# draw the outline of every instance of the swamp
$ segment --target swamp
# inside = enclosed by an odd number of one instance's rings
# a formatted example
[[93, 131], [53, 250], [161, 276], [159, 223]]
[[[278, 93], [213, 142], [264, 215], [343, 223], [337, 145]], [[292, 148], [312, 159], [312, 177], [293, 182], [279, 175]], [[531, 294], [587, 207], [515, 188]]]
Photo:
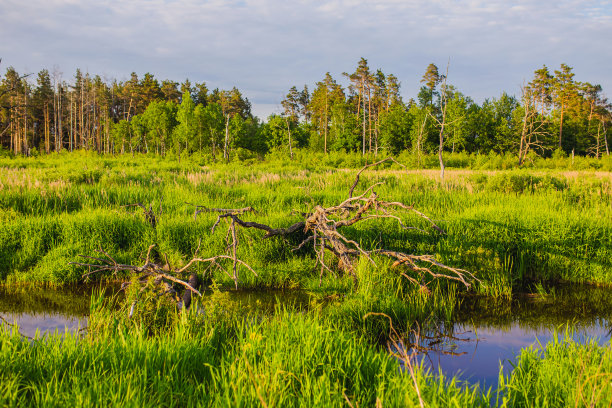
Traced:
[[202, 162], [196, 157], [113, 156], [81, 151], [36, 157], [0, 158], [0, 406], [8, 406], [302, 406], [484, 406], [610, 406], [612, 402], [612, 161], [608, 158], [539, 159], [519, 168], [506, 167], [499, 156], [470, 157], [448, 153], [443, 181], [432, 157], [429, 166], [408, 166], [400, 160], [351, 153], [319, 155], [296, 149], [292, 156], [230, 162]]

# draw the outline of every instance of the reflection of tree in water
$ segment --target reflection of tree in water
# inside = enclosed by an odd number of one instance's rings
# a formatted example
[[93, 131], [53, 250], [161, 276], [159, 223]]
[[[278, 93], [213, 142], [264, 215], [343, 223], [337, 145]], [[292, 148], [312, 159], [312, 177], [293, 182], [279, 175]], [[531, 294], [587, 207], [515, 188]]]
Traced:
[[59, 288], [54, 288], [30, 285], [18, 286], [14, 286], [0, 287], [0, 313], [6, 313], [19, 314], [23, 313], [40, 314], [58, 314], [67, 317], [80, 317], [89, 314], [91, 294], [97, 289], [103, 290], [107, 296], [118, 291], [119, 287], [115, 285], [107, 285], [102, 288], [92, 285], [78, 285], [66, 286]]
[[490, 298], [467, 296], [462, 299], [455, 311], [453, 323], [500, 330], [508, 330], [513, 326], [517, 326], [523, 329], [533, 331], [553, 330], [565, 325], [577, 330], [597, 326], [610, 327], [612, 319], [612, 292], [607, 288], [586, 285], [564, 284], [546, 288], [539, 287], [539, 293], [518, 294], [513, 297], [512, 301], [496, 300]]
[[[416, 325], [408, 332], [398, 336], [391, 336], [388, 346], [390, 353], [396, 357], [404, 355], [408, 353], [414, 357], [421, 356], [426, 358], [432, 367], [436, 367], [435, 358], [443, 355], [456, 356], [456, 357], [468, 354], [466, 351], [455, 351], [459, 348], [458, 343], [474, 343], [474, 353], [478, 345], [479, 340], [477, 336], [469, 336], [474, 332], [470, 331], [455, 331], [455, 325], [439, 323], [441, 324], [428, 325], [425, 330]], [[404, 359], [400, 357], [400, 362], [404, 365]]]
[[[518, 328], [526, 332], [541, 334], [568, 330], [575, 333], [588, 332], [594, 328], [605, 329], [607, 337], [612, 337], [612, 291], [606, 288], [583, 285], [558, 285], [545, 289], [539, 288], [539, 293], [521, 294], [515, 295], [512, 301], [496, 300], [491, 298], [471, 296], [462, 297], [450, 322], [432, 322], [422, 327], [415, 324], [412, 329], [400, 335], [389, 335], [388, 345], [390, 353], [400, 358], [406, 352], [411, 355], [422, 356], [434, 367], [438, 366], [434, 360], [444, 355], [458, 356], [476, 353], [480, 340], [478, 334], [479, 330], [507, 332], [509, 341], [514, 337], [512, 331]], [[473, 350], [466, 349], [465, 345], [473, 344]]]

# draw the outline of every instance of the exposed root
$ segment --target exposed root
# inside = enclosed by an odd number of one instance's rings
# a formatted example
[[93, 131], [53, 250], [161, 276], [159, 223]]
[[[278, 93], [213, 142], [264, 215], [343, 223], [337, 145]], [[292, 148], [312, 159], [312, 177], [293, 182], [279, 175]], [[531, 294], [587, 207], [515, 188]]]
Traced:
[[[176, 286], [184, 291], [182, 299], [186, 299], [188, 293], [189, 303], [191, 299], [191, 293], [201, 297], [202, 293], [197, 288], [197, 277], [193, 274], [187, 276], [191, 267], [195, 264], [200, 263], [208, 264], [212, 267], [216, 267], [237, 282], [236, 265], [242, 265], [257, 276], [257, 274], [250, 266], [240, 259], [226, 255], [219, 255], [208, 258], [197, 257], [197, 250], [192, 259], [182, 268], [172, 268], [166, 259], [165, 264], [152, 262], [150, 258], [151, 252], [155, 245], [151, 245], [148, 249], [144, 264], [140, 266], [119, 263], [105, 251], [101, 248], [96, 251], [104, 256], [96, 257], [84, 255], [78, 255], [83, 258], [95, 261], [95, 263], [85, 263], [73, 262], [69, 264], [88, 268], [88, 272], [83, 273], [82, 278], [101, 272], [112, 271], [115, 275], [119, 272], [127, 272], [137, 277], [138, 281], [142, 284], [149, 282], [162, 293], [170, 295], [178, 301]], [[234, 262], [234, 276], [230, 275], [219, 262], [226, 259]], [[126, 289], [131, 284], [127, 282], [122, 285], [122, 289]], [[137, 301], [131, 307], [132, 312]], [[141, 292], [147, 287], [142, 286]]]
[[[259, 229], [267, 233], [262, 238], [268, 238], [276, 236], [287, 237], [298, 232], [307, 236], [292, 251], [297, 251], [311, 244], [316, 254], [316, 262], [320, 269], [320, 283], [326, 271], [336, 276], [333, 269], [326, 260], [326, 252], [330, 252], [337, 260], [337, 269], [352, 276], [356, 281], [357, 277], [354, 265], [359, 257], [364, 257], [373, 265], [377, 265], [372, 256], [379, 255], [394, 259], [393, 268], [401, 267], [418, 276], [410, 276], [404, 271], [400, 271], [401, 275], [427, 292], [427, 284], [433, 280], [442, 279], [454, 280], [469, 288], [472, 282], [477, 280], [474, 275], [467, 271], [442, 264], [429, 255], [412, 255], [385, 249], [366, 250], [357, 242], [348, 238], [340, 232], [341, 228], [352, 226], [358, 222], [379, 219], [393, 219], [403, 229], [415, 229], [426, 232], [418, 228], [406, 225], [397, 213], [399, 211], [408, 211], [427, 221], [434, 230], [442, 234], [447, 234], [427, 216], [410, 205], [395, 201], [385, 201], [380, 199], [374, 189], [383, 183], [373, 184], [358, 196], [354, 196], [354, 191], [359, 182], [360, 174], [369, 168], [391, 161], [400, 164], [391, 157], [365, 166], [358, 172], [349, 192], [348, 198], [337, 205], [325, 208], [317, 204], [310, 212], [301, 214], [304, 219], [285, 228], [274, 228], [265, 224], [244, 220], [239, 217], [255, 210], [251, 207], [232, 209], [209, 208], [192, 204], [195, 208], [194, 217], [203, 212], [220, 212], [211, 230], [213, 234], [222, 219], [230, 219], [230, 224], [226, 237], [233, 259], [235, 259], [238, 245], [236, 226]], [[236, 270], [236, 261], [234, 261], [234, 280], [237, 285]]]
[[[178, 285], [191, 293], [202, 295], [185, 279], [189, 268], [195, 263], [207, 263], [214, 268], [218, 268], [230, 278], [238, 289], [240, 267], [246, 268], [257, 277], [256, 272], [247, 264], [238, 258], [239, 236], [237, 227], [258, 229], [265, 232], [264, 239], [275, 237], [298, 237], [301, 241], [292, 250], [296, 251], [311, 245], [316, 255], [316, 264], [319, 268], [320, 283], [326, 271], [336, 277], [336, 271], [350, 275], [357, 283], [356, 263], [359, 258], [364, 258], [373, 265], [377, 265], [374, 258], [382, 256], [393, 259], [392, 268], [400, 268], [399, 274], [428, 293], [428, 284], [439, 279], [455, 281], [469, 288], [476, 278], [471, 272], [445, 265], [430, 255], [413, 255], [387, 249], [374, 249], [364, 248], [356, 241], [348, 238], [341, 232], [342, 228], [352, 226], [358, 222], [385, 219], [394, 220], [403, 229], [417, 229], [425, 234], [425, 230], [406, 225], [399, 212], [409, 212], [427, 221], [433, 230], [445, 235], [444, 230], [428, 217], [410, 205], [395, 201], [386, 201], [379, 198], [374, 188], [384, 183], [373, 184], [359, 195], [353, 195], [362, 173], [368, 169], [389, 161], [399, 164], [395, 159], [389, 157], [381, 161], [364, 166], [357, 174], [349, 190], [347, 199], [336, 205], [329, 207], [317, 205], [309, 212], [298, 214], [304, 219], [284, 228], [276, 228], [259, 222], [247, 221], [240, 218], [255, 211], [252, 206], [237, 209], [213, 208], [187, 203], [194, 207], [194, 220], [201, 213], [210, 212], [219, 213], [211, 229], [213, 234], [223, 219], [229, 223], [225, 238], [227, 244], [226, 253], [208, 258], [197, 257], [198, 249], [191, 260], [182, 268], [171, 268], [167, 260], [164, 265], [150, 259], [153, 244], [147, 252], [145, 263], [141, 266], [120, 264], [102, 249], [97, 250], [103, 257], [81, 256], [97, 263], [72, 263], [90, 269], [83, 275], [84, 279], [94, 273], [108, 271], [127, 271], [145, 280], [152, 279], [159, 284]], [[148, 221], [155, 227], [157, 219], [150, 205], [148, 210], [142, 203], [130, 204], [142, 208]], [[232, 260], [231, 274], [218, 263], [223, 260]], [[334, 267], [329, 262], [335, 258], [338, 266]]]

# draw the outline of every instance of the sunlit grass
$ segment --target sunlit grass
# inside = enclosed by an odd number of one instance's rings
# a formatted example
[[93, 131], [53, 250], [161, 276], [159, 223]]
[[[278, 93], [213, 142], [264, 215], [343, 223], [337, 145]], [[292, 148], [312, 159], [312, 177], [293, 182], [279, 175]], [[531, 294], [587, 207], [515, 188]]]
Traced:
[[[192, 256], [201, 238], [200, 254], [207, 257], [225, 251], [223, 223], [214, 235], [209, 232], [216, 215], [203, 213], [194, 220], [192, 203], [215, 208], [255, 207], [247, 219], [284, 227], [300, 219], [293, 212], [306, 212], [318, 204], [330, 206], [346, 198], [356, 170], [367, 160], [355, 155], [332, 155], [325, 157], [300, 152], [299, 160], [291, 161], [273, 157], [265, 162], [201, 164], [184, 159], [180, 164], [172, 160], [143, 156], [102, 157], [79, 152], [35, 159], [0, 159], [0, 274], [5, 281], [76, 282], [83, 271], [67, 264], [82, 254], [90, 255], [100, 246], [125, 263], [140, 263], [147, 246], [155, 242], [173, 265], [182, 265]], [[426, 231], [403, 230], [393, 222], [363, 222], [344, 231], [367, 247], [386, 247], [417, 254], [436, 254], [442, 262], [476, 272], [482, 283], [474, 288], [481, 293], [497, 297], [507, 297], [530, 282], [556, 280], [610, 284], [612, 280], [612, 207], [610, 174], [579, 163], [592, 163], [585, 158], [554, 171], [551, 161], [536, 162], [532, 169], [498, 170], [484, 165], [499, 159], [449, 155], [449, 163], [467, 167], [448, 171], [442, 184], [435, 169], [404, 169], [391, 163], [362, 174], [360, 188], [383, 181], [375, 190], [384, 198], [409, 203], [435, 220], [448, 234], [443, 236], [433, 233], [422, 219], [406, 213], [402, 217], [410, 224]], [[314, 288], [318, 285], [318, 272], [313, 270], [315, 260], [308, 251], [290, 252], [292, 246], [278, 239], [262, 240], [260, 231], [240, 230], [239, 256], [257, 270], [260, 278], [244, 273], [240, 279], [241, 287]], [[139, 202], [151, 206], [160, 215], [157, 230], [150, 228], [138, 207], [122, 207]], [[224, 284], [231, 283], [220, 273], [213, 277]]]

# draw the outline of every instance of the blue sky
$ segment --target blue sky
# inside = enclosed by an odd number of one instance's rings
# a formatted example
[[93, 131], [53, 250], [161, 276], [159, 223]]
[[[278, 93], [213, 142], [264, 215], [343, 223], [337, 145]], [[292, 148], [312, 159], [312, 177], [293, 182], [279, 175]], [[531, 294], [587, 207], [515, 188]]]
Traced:
[[311, 87], [329, 71], [336, 80], [344, 83], [340, 73], [353, 71], [360, 57], [368, 59], [371, 68], [394, 74], [400, 79], [405, 100], [417, 95], [420, 79], [429, 63], [434, 62], [443, 70], [450, 57], [449, 82], [479, 102], [488, 97], [496, 97], [503, 91], [518, 95], [520, 84], [531, 79], [533, 71], [545, 64], [553, 71], [563, 62], [573, 67], [577, 80], [598, 83], [612, 96], [612, 1], [553, 1], [547, 0], [497, 1], [430, 0], [426, 1], [385, 0], [373, 1], [344, 0], [294, 1], [270, 0], [184, 0], [1, 0], [0, 5], [0, 73], [11, 65], [21, 73], [57, 68], [70, 81], [77, 67], [94, 74], [125, 81], [133, 70], [140, 75], [150, 71], [159, 79], [205, 81], [211, 89], [237, 87], [252, 101], [254, 113], [263, 118], [280, 108], [280, 102], [292, 85]]

